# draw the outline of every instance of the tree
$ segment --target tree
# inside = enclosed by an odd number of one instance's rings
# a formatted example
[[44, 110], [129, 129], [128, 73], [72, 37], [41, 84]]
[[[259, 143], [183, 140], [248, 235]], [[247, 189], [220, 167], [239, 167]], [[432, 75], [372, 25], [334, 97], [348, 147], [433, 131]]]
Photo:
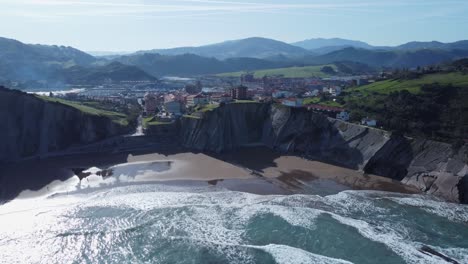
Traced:
[[321, 71], [326, 74], [336, 74], [336, 71], [330, 66], [325, 66], [321, 68]]

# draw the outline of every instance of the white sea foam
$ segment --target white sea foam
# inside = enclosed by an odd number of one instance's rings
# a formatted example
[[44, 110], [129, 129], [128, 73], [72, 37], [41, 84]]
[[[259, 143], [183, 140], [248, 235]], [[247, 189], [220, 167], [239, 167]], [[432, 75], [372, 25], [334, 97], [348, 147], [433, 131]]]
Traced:
[[275, 260], [278, 264], [308, 264], [312, 263], [317, 264], [351, 264], [353, 263], [345, 260], [328, 257], [321, 255], [314, 254], [304, 250], [284, 245], [271, 244], [264, 246], [248, 246], [252, 248], [260, 249], [272, 255]]
[[47, 96], [51, 93], [53, 93], [55, 95], [59, 95], [74, 94], [78, 94], [83, 92], [87, 89], [75, 88], [73, 89], [67, 90], [63, 90], [45, 91], [37, 91], [29, 92], [27, 93], [34, 94], [35, 94], [43, 96]]
[[[399, 202], [392, 205], [427, 207], [425, 210], [449, 210], [443, 217], [453, 218], [453, 214], [465, 210], [463, 206], [446, 204], [436, 201], [425, 203], [412, 196], [395, 195], [350, 191], [324, 197], [312, 195], [296, 195], [288, 196], [276, 195], [266, 196], [221, 190], [211, 187], [190, 187], [147, 184], [141, 185], [107, 188], [89, 187], [93, 190], [89, 192], [78, 192], [68, 195], [25, 200], [19, 200], [0, 206], [0, 253], [6, 255], [3, 259], [11, 263], [33, 261], [38, 262], [60, 257], [62, 261], [73, 262], [80, 258], [79, 252], [83, 247], [89, 250], [90, 236], [96, 249], [103, 250], [109, 248], [115, 254], [120, 256], [135, 257], [131, 247], [112, 250], [112, 244], [120, 242], [124, 246], [126, 237], [133, 230], [147, 227], [150, 233], [144, 234], [157, 240], [161, 238], [188, 241], [194, 245], [211, 248], [234, 262], [252, 263], [254, 260], [248, 251], [241, 251], [239, 247], [254, 248], [268, 253], [279, 263], [352, 263], [347, 261], [315, 254], [292, 246], [272, 244], [251, 246], [246, 239], [248, 227], [257, 216], [277, 216], [292, 226], [306, 228], [314, 232], [319, 215], [328, 214], [340, 223], [355, 228], [364, 238], [384, 244], [408, 263], [444, 263], [441, 258], [423, 253], [419, 251], [422, 244], [411, 240], [404, 222], [395, 222], [390, 218], [386, 220], [385, 215], [393, 211], [378, 206], [386, 203], [379, 203], [383, 198]], [[431, 246], [436, 250], [463, 263], [467, 261], [468, 249], [464, 248]], [[16, 257], [18, 250], [28, 248], [24, 255]], [[98, 258], [101, 251], [91, 252]], [[98, 170], [90, 170], [91, 174]]]
[[398, 203], [402, 205], [408, 205], [417, 207], [427, 212], [441, 216], [449, 219], [453, 221], [468, 222], [468, 206], [434, 200], [426, 197], [413, 196], [415, 197], [395, 197], [387, 198]]
[[433, 247], [435, 250], [441, 253], [446, 256], [447, 256], [456, 260], [460, 263], [468, 263], [468, 248], [447, 248], [437, 247]]
[[[368, 239], [385, 244], [396, 253], [405, 259], [406, 262], [412, 264], [424, 264], [431, 263], [438, 264], [446, 262], [440, 258], [422, 253], [418, 250], [422, 245], [418, 243], [413, 243], [406, 240], [393, 230], [377, 230], [366, 222], [361, 220], [358, 220], [333, 214], [332, 217], [341, 223], [356, 228], [360, 234]], [[393, 228], [404, 228], [402, 226]]]

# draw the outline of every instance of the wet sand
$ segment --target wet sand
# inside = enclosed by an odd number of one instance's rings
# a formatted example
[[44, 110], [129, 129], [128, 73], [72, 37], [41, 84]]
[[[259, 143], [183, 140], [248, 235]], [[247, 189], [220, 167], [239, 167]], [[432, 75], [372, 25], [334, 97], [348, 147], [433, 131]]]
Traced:
[[265, 178], [276, 179], [292, 187], [300, 188], [312, 182], [319, 181], [319, 182], [330, 181], [346, 186], [351, 189], [366, 190], [376, 190], [405, 193], [416, 193], [420, 192], [416, 188], [402, 184], [398, 181], [389, 178], [373, 175], [368, 175], [358, 171], [321, 162], [308, 160], [297, 156], [280, 155], [263, 147], [257, 147], [253, 148], [246, 148], [227, 154], [223, 158], [241, 166], [245, 167], [257, 172]]
[[[8, 200], [14, 198], [24, 190], [38, 190], [55, 180], [66, 180], [76, 175], [83, 179], [91, 174], [82, 172], [93, 167], [100, 170], [96, 175], [107, 177], [117, 177], [121, 174], [130, 175], [135, 182], [170, 182], [183, 185], [190, 181], [202, 181], [204, 185], [260, 194], [288, 194], [295, 193], [330, 194], [349, 189], [370, 190], [378, 190], [407, 193], [416, 193], [418, 190], [387, 178], [371, 175], [364, 175], [358, 171], [315, 161], [306, 160], [296, 156], [289, 156], [279, 155], [265, 147], [246, 148], [224, 155], [215, 155], [189, 152], [164, 154], [159, 153], [141, 154], [110, 154], [76, 155], [50, 158], [45, 160], [32, 160], [6, 166], [0, 170], [0, 200]], [[166, 169], [159, 170], [147, 167], [155, 164], [159, 166], [158, 162], [168, 164]], [[116, 171], [107, 171], [111, 168]]]

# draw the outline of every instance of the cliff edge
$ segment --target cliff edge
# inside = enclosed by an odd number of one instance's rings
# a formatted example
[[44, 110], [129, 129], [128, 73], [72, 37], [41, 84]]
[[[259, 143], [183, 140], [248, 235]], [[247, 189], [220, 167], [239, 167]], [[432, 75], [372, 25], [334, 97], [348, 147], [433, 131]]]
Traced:
[[60, 103], [48, 102], [37, 97], [23, 92], [7, 89], [0, 86], [0, 161], [6, 162], [15, 161], [24, 158], [35, 156], [41, 156], [50, 152], [62, 150], [74, 145], [88, 144], [113, 136], [129, 132], [129, 128], [120, 124], [114, 122], [108, 118], [102, 116], [85, 113], [73, 107], [65, 105]]
[[430, 140], [409, 138], [381, 130], [344, 122], [311, 112], [305, 109], [291, 108], [280, 105], [253, 103], [235, 103], [225, 105], [206, 113], [203, 118], [192, 118], [186, 117], [181, 120], [181, 139], [184, 146], [200, 151], [225, 152], [244, 146], [263, 145], [281, 152], [295, 154], [372, 174], [388, 177], [416, 187], [423, 191], [453, 202], [468, 203], [468, 147], [464, 145], [456, 148], [449, 144]]

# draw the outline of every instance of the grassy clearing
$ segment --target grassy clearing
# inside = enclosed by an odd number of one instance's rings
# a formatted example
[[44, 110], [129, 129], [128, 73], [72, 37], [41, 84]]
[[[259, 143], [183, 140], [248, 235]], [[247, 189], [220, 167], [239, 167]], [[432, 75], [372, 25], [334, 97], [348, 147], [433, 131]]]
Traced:
[[411, 93], [416, 94], [420, 93], [421, 87], [426, 84], [438, 83], [444, 85], [451, 84], [456, 87], [468, 87], [468, 76], [461, 73], [438, 73], [436, 74], [430, 74], [426, 75], [421, 78], [410, 80], [389, 80], [377, 82], [372, 84], [352, 89], [353, 92], [359, 92], [365, 95], [369, 95], [370, 93], [389, 94], [396, 91], [407, 90]]
[[233, 102], [236, 103], [260, 103], [254, 100], [237, 100]]
[[201, 119], [203, 119], [201, 117], [192, 115], [183, 115], [184, 118]]
[[93, 107], [88, 106], [81, 103], [80, 102], [70, 101], [58, 98], [45, 96], [37, 96], [37, 97], [46, 101], [52, 102], [59, 103], [73, 107], [85, 113], [93, 115], [102, 116], [109, 118], [114, 122], [124, 126], [126, 126], [129, 124], [127, 119], [127, 115], [126, 114], [109, 111], [100, 109]]
[[204, 112], [202, 113], [206, 112], [211, 111], [219, 107], [219, 104], [207, 104], [205, 105], [201, 105], [196, 107], [194, 110], [198, 112]]
[[[337, 67], [333, 64], [328, 65], [311, 66], [299, 67], [294, 67], [274, 69], [259, 70], [254, 72], [254, 78], [262, 78], [266, 76], [282, 76], [286, 78], [306, 78], [317, 77], [321, 78], [325, 77], [329, 77], [330, 75], [322, 72], [321, 69], [326, 66], [330, 66], [337, 72]], [[218, 76], [225, 77], [239, 77], [248, 72], [242, 71], [240, 72], [235, 72], [219, 74]]]
[[343, 105], [337, 102], [331, 100], [329, 101], [320, 101], [320, 98], [318, 97], [308, 97], [310, 98], [305, 98], [303, 102], [304, 105], [311, 104], [315, 104], [328, 106], [335, 107], [343, 107]]
[[147, 128], [151, 126], [168, 125], [173, 123], [171, 122], [163, 122], [155, 120], [155, 118], [153, 117], [145, 117], [147, 118], [143, 118], [142, 123], [144, 128]]
[[318, 97], [308, 97], [310, 98], [305, 98], [303, 102], [303, 104], [318, 104], [320, 102], [320, 98]]

